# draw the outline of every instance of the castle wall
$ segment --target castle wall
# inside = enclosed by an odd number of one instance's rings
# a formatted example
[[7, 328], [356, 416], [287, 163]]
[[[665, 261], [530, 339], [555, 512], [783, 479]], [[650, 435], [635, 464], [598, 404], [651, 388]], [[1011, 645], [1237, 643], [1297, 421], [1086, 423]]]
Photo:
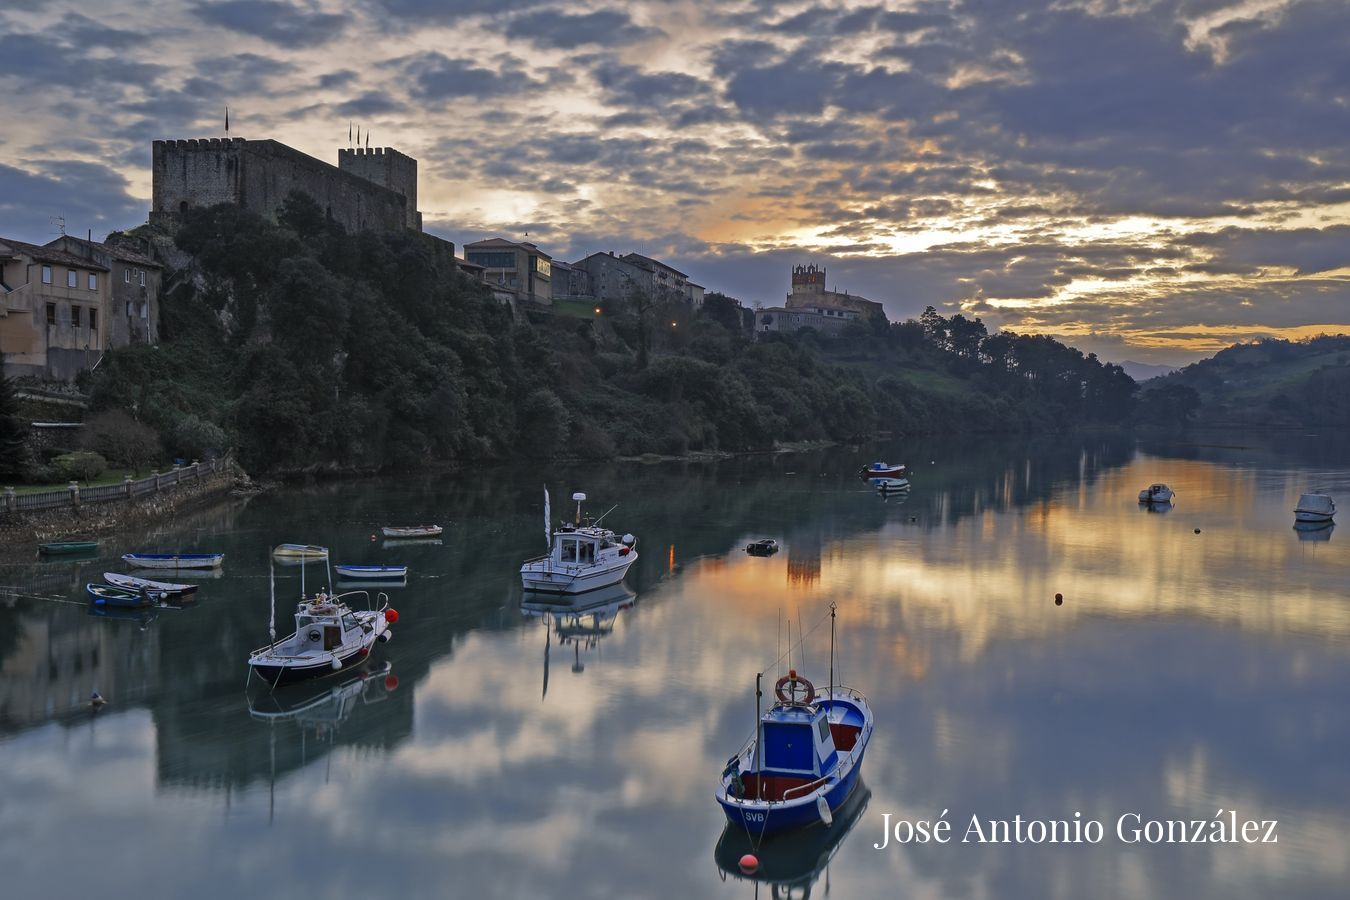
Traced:
[[[415, 160], [395, 153], [412, 166], [412, 198], [350, 171], [345, 171], [273, 140], [249, 141], [236, 139], [155, 141], [153, 145], [153, 193], [152, 222], [174, 222], [186, 209], [232, 203], [273, 219], [291, 191], [295, 189], [311, 197], [328, 216], [349, 232], [368, 230], [400, 230], [420, 221], [415, 209], [409, 210], [409, 200], [415, 203]], [[389, 174], [406, 189], [407, 165], [396, 160]]]
[[422, 226], [420, 213], [417, 208], [417, 161], [391, 148], [351, 149], [339, 149], [339, 169], [394, 191], [405, 198], [405, 227], [420, 231]]

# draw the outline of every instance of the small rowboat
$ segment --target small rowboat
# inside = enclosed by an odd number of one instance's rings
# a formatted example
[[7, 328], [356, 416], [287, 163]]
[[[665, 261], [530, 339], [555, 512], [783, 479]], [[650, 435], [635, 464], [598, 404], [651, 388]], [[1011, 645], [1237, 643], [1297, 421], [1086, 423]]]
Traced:
[[381, 529], [384, 536], [388, 538], [419, 538], [440, 536], [444, 529], [438, 525], [420, 525], [418, 526], [404, 526], [400, 527], [386, 526]]
[[290, 543], [283, 543], [274, 548], [273, 553], [274, 558], [288, 560], [308, 560], [319, 561], [327, 559], [329, 553], [328, 548], [315, 545], [305, 545]]
[[768, 556], [777, 553], [779, 549], [776, 541], [772, 539], [762, 539], [749, 544], [744, 548], [747, 553], [758, 556]]
[[136, 590], [143, 588], [149, 591], [159, 593], [165, 596], [180, 597], [193, 594], [198, 590], [198, 585], [161, 582], [118, 573], [104, 572], [104, 579], [110, 585], [121, 588]]
[[59, 542], [47, 543], [39, 545], [39, 551], [45, 555], [71, 555], [92, 553], [96, 551], [98, 546], [96, 541], [84, 541], [82, 542]]
[[891, 464], [883, 462], [875, 462], [868, 466], [863, 468], [860, 473], [864, 478], [907, 478], [907, 467], [903, 464]]
[[224, 553], [208, 554], [151, 554], [129, 553], [122, 556], [123, 561], [131, 565], [144, 568], [183, 569], [212, 569], [220, 567], [223, 563]]
[[136, 590], [103, 584], [88, 583], [86, 587], [86, 592], [95, 606], [136, 607], [152, 606], [161, 599], [161, 595], [145, 590]]
[[340, 577], [350, 579], [397, 580], [407, 577], [408, 566], [341, 565], [337, 565], [333, 568]]

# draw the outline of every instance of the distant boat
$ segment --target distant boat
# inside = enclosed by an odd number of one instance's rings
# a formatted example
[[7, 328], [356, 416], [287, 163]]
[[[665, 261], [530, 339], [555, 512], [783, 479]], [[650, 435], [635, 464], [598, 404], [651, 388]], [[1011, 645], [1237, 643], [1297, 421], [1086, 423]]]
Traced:
[[578, 491], [571, 496], [577, 503], [576, 522], [563, 524], [555, 533], [551, 531], [546, 497], [545, 510], [546, 533], [550, 537], [551, 549], [549, 554], [526, 561], [520, 568], [523, 590], [545, 593], [578, 594], [609, 586], [622, 581], [628, 569], [637, 558], [636, 539], [632, 534], [617, 535], [614, 531], [600, 527], [604, 514], [593, 523], [581, 516], [581, 504], [587, 497]]
[[199, 589], [197, 584], [183, 584], [155, 581], [118, 573], [106, 572], [102, 575], [109, 585], [127, 589], [138, 590], [142, 588], [171, 597], [182, 597], [193, 594]]
[[902, 464], [891, 464], [884, 462], [875, 462], [859, 471], [864, 478], [905, 478], [907, 474], [907, 467]]
[[137, 590], [104, 584], [88, 583], [86, 587], [86, 592], [95, 606], [138, 607], [152, 606], [160, 600], [163, 596], [144, 589]]
[[144, 568], [177, 569], [212, 569], [220, 567], [223, 563], [224, 553], [208, 554], [151, 554], [129, 553], [122, 556], [123, 561], [131, 565]]
[[94, 553], [97, 549], [97, 541], [73, 541], [71, 542], [56, 542], [40, 544], [39, 551], [45, 555], [72, 555]]
[[1170, 503], [1176, 493], [1165, 484], [1160, 483], [1156, 483], [1139, 492], [1139, 502], [1151, 504], [1158, 503]]
[[762, 539], [749, 544], [744, 548], [747, 553], [758, 556], [768, 556], [777, 553], [779, 549], [777, 542], [772, 539]]
[[419, 525], [417, 526], [385, 526], [381, 529], [383, 534], [387, 538], [423, 538], [440, 536], [444, 530], [441, 525]]
[[407, 566], [344, 565], [343, 565], [335, 565], [334, 570], [340, 577], [352, 579], [395, 580], [406, 578], [408, 570]]
[[1335, 505], [1333, 500], [1330, 496], [1321, 494], [1302, 494], [1294, 511], [1296, 521], [1306, 523], [1326, 523], [1332, 521], [1335, 513]]
[[888, 478], [874, 478], [870, 479], [873, 486], [879, 491], [883, 493], [905, 491], [909, 490], [911, 486], [907, 478]]
[[315, 545], [305, 545], [290, 543], [283, 543], [274, 548], [273, 557], [279, 561], [292, 560], [303, 562], [327, 560], [329, 553], [328, 548]]

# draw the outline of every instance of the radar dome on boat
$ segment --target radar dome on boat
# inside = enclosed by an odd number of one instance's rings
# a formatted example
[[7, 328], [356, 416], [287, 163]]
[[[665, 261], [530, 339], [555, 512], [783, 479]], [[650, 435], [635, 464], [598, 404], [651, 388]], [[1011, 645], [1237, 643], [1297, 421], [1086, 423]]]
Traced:
[[577, 492], [573, 494], [571, 500], [579, 502], [587, 500], [587, 495], [583, 492]]
[[626, 546], [631, 547], [635, 542], [635, 536], [630, 533], [625, 533], [621, 539], [621, 542]]

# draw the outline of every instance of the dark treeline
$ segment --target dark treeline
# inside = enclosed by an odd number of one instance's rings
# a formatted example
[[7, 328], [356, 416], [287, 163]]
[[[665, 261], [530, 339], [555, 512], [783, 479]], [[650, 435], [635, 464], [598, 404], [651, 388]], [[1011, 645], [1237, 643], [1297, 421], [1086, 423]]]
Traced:
[[638, 294], [585, 319], [531, 311], [529, 323], [519, 322], [482, 287], [459, 274], [438, 243], [416, 233], [347, 235], [328, 222], [312, 200], [293, 194], [276, 224], [230, 206], [192, 212], [172, 240], [157, 236], [168, 259], [185, 263], [167, 273], [161, 304], [162, 344], [113, 351], [88, 381], [96, 410], [121, 410], [157, 431], [171, 455], [196, 456], [231, 448], [251, 472], [393, 468], [430, 461], [663, 454], [764, 449], [782, 441], [847, 440], [883, 433], [1058, 430], [1078, 424], [1119, 422], [1130, 415], [1136, 385], [1122, 370], [1043, 336], [988, 334], [981, 321], [927, 311], [919, 321], [853, 323], [842, 333], [746, 334], [735, 303], [711, 293], [698, 316], [681, 307], [663, 307]]

